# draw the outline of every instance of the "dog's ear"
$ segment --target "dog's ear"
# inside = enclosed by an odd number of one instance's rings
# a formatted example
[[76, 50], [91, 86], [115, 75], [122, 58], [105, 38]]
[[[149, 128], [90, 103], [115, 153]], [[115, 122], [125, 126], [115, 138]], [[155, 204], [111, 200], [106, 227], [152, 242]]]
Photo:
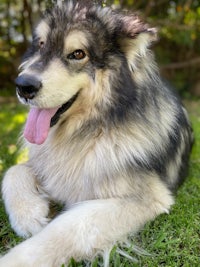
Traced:
[[137, 14], [122, 14], [121, 16], [120, 14], [118, 18], [120, 27], [121, 28], [120, 33], [123, 37], [124, 36], [131, 38], [134, 38], [141, 33], [149, 33], [151, 36], [152, 38], [155, 34], [155, 28], [150, 28], [147, 23], [143, 22], [139, 17]]
[[146, 57], [147, 53], [149, 50], [148, 48], [158, 39], [157, 36], [157, 32], [156, 28], [152, 28], [148, 26], [149, 25], [141, 21], [137, 15], [131, 15], [127, 14], [129, 15], [121, 15], [119, 20], [120, 22], [120, 28], [119, 30], [120, 32], [118, 41], [121, 49], [123, 53], [125, 53], [126, 57], [131, 64], [133, 69], [134, 65], [134, 61], [135, 63], [138, 59], [138, 57]]

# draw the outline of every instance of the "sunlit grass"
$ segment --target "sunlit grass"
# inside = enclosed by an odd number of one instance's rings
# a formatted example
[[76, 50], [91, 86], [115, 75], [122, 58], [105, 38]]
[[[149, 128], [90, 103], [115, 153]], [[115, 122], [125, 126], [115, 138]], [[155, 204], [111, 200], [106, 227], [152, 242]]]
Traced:
[[1, 102], [0, 111], [0, 121], [1, 125], [0, 130], [0, 176], [2, 176], [3, 172], [9, 167], [14, 164], [19, 163], [27, 158], [27, 151], [19, 150], [20, 145], [18, 141], [21, 131], [23, 123], [24, 124], [26, 117], [27, 109], [23, 106], [19, 104], [13, 103], [9, 103], [2, 104]]

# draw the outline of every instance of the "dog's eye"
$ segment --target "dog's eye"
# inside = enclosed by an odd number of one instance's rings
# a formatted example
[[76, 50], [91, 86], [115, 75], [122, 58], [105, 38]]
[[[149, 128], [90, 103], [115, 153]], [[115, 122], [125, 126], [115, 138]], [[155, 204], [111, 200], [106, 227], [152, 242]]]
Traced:
[[79, 49], [80, 50], [75, 50], [74, 52], [69, 54], [67, 57], [68, 59], [73, 60], [80, 60], [85, 58], [86, 56], [86, 55], [84, 51]]

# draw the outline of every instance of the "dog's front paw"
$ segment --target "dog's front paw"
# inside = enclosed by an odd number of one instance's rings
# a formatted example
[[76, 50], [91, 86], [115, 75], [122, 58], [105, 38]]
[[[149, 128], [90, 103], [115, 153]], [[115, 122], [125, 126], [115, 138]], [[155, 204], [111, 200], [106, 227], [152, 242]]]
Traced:
[[47, 217], [49, 212], [49, 206], [47, 200], [38, 197], [34, 199], [33, 198], [28, 200], [25, 202], [21, 203], [20, 207], [19, 204], [17, 208], [18, 209], [12, 209], [8, 212], [10, 221], [12, 227], [18, 235], [24, 237], [28, 237], [32, 235], [34, 235], [42, 230], [47, 224], [49, 220]]
[[27, 239], [25, 242], [19, 245], [12, 249], [5, 255], [1, 257], [0, 255], [0, 267], [48, 267], [48, 265], [40, 265], [35, 258], [35, 253], [37, 253], [37, 249], [33, 246], [34, 247], [27, 245], [24, 246], [24, 243], [26, 244]]
[[37, 183], [36, 179], [31, 169], [27, 166], [22, 164], [14, 166], [8, 170], [3, 180], [2, 185], [2, 195], [5, 205], [6, 210], [9, 216], [10, 222], [12, 227], [16, 232], [19, 235], [23, 237], [28, 237], [37, 233], [49, 222], [47, 218], [49, 211], [49, 205], [46, 194], [42, 190]]

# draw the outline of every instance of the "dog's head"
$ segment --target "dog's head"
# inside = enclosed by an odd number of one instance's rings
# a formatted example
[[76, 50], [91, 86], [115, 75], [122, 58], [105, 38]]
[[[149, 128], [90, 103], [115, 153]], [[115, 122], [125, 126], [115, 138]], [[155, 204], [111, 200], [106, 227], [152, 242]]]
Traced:
[[155, 29], [150, 28], [138, 18], [135, 14], [131, 14], [115, 11], [110, 8], [93, 5], [91, 1], [75, 1], [69, 0], [59, 6], [56, 6], [53, 10], [47, 13], [35, 29], [32, 45], [25, 55], [23, 62], [20, 67], [20, 73], [16, 80], [17, 94], [21, 102], [28, 104], [32, 107], [25, 130], [28, 141], [39, 144], [44, 142], [46, 138], [49, 126], [54, 124], [58, 120], [58, 115], [70, 108], [82, 92], [89, 95], [94, 90], [94, 86], [99, 72], [106, 74], [102, 79], [106, 77], [109, 80], [114, 78], [108, 73], [116, 73], [116, 79], [120, 75], [119, 70], [122, 64], [127, 67], [129, 72], [134, 72], [140, 64], [140, 58], [144, 58], [149, 46], [154, 39], [156, 34]]

